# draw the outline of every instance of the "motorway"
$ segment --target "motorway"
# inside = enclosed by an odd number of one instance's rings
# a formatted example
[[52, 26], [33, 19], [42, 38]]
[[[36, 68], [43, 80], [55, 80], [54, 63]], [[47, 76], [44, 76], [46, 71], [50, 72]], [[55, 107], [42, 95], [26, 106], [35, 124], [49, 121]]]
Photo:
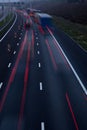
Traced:
[[56, 39], [57, 35], [52, 31], [50, 27], [46, 27], [44, 31], [41, 26], [39, 26], [30, 18], [32, 24], [29, 30], [25, 30], [24, 27], [25, 17], [17, 13], [17, 19], [15, 24], [0, 44], [0, 102], [0, 130], [87, 130], [87, 92], [86, 88], [71, 64], [68, 59], [61, 47], [59, 43]]

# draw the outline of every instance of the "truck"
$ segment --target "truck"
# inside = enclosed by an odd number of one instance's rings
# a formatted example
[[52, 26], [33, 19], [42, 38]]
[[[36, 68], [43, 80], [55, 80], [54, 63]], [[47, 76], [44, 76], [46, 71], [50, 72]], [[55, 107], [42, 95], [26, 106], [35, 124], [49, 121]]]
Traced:
[[35, 21], [44, 28], [47, 26], [52, 26], [52, 16], [48, 15], [50, 14], [42, 13], [36, 13], [35, 16]]

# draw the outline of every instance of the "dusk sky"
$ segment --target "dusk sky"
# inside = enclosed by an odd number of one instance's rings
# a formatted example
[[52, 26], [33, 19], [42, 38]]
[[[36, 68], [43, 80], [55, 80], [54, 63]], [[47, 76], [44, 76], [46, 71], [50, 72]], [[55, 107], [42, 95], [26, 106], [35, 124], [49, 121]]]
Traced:
[[[8, 1], [12, 2], [23, 1], [30, 1], [28, 0], [0, 0], [0, 2], [10, 2]], [[52, 0], [29, 0], [32, 1], [52, 1]], [[53, 1], [57, 1], [58, 0], [54, 0]], [[62, 1], [64, 0], [61, 0]], [[60, 1], [60, 0], [59, 0], [59, 1]]]
[[[0, 0], [0, 2], [8, 2], [8, 1], [14, 2], [14, 1], [29, 1], [29, 0]], [[31, 1], [40, 1], [40, 0], [31, 0]], [[41, 0], [42, 2], [43, 0]], [[45, 1], [45, 0], [44, 1]]]
[[20, 1], [18, 0], [0, 0], [0, 2], [5, 2], [12, 1], [10, 2], [15, 1]]

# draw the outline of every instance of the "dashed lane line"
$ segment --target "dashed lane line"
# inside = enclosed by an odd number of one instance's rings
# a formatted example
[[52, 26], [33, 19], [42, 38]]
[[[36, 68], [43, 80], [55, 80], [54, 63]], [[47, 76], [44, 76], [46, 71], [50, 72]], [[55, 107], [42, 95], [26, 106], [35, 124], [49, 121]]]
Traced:
[[41, 63], [38, 63], [38, 67], [41, 68]]
[[35, 38], [38, 39], [38, 37]]
[[16, 51], [14, 51], [13, 53], [15, 56], [16, 52]]
[[0, 85], [0, 90], [2, 88], [3, 82], [1, 82]]
[[19, 43], [17, 43], [17, 46], [19, 46]]
[[8, 66], [9, 69], [11, 67], [11, 63], [9, 63]]
[[37, 51], [38, 56], [40, 53], [40, 51]]
[[43, 90], [43, 86], [41, 81], [40, 83], [40, 88], [41, 92]]
[[40, 43], [37, 43], [37, 47], [39, 44]]
[[45, 130], [45, 126], [44, 122], [41, 122], [41, 130]]

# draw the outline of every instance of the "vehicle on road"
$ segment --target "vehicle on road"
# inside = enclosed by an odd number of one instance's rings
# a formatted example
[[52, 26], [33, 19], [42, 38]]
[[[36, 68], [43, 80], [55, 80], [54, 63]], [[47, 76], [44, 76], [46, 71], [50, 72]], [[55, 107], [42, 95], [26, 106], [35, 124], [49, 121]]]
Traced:
[[27, 19], [24, 25], [24, 26], [25, 29], [29, 29], [31, 25], [30, 24], [29, 19]]
[[52, 16], [48, 14], [44, 13], [36, 13], [35, 16], [36, 21], [35, 19], [35, 21], [44, 28], [44, 27], [48, 26], [52, 26]]

